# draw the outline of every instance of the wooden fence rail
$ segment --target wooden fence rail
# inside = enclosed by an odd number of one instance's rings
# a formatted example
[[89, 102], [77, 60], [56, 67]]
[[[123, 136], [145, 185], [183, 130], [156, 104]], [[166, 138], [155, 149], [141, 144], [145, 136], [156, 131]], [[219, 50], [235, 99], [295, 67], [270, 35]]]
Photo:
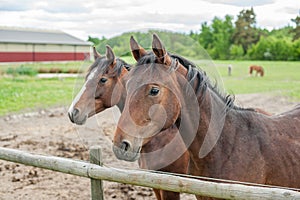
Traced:
[[127, 170], [107, 167], [103, 167], [93, 164], [87, 162], [63, 158], [51, 156], [37, 155], [18, 150], [0, 147], [0, 159], [37, 167], [61, 172], [94, 179], [111, 181], [136, 185], [184, 193], [188, 193], [205, 196], [226, 199], [243, 199], [256, 200], [260, 199], [281, 200], [291, 200], [300, 199], [300, 192], [298, 192], [291, 190], [272, 188], [248, 186], [240, 184], [217, 183], [175, 176], [174, 175], [160, 174], [135, 170]]

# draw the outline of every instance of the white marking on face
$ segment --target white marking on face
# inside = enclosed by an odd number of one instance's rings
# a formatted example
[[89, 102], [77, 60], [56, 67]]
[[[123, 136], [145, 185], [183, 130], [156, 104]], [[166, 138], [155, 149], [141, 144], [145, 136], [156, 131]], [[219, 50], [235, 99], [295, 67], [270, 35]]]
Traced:
[[86, 82], [84, 84], [79, 92], [74, 99], [70, 106], [68, 111], [69, 113], [73, 111], [74, 107], [77, 103], [81, 97], [82, 95], [86, 90], [87, 89], [86, 86], [88, 82], [88, 81], [92, 80], [95, 77], [97, 69], [96, 67], [89, 75], [87, 78]]

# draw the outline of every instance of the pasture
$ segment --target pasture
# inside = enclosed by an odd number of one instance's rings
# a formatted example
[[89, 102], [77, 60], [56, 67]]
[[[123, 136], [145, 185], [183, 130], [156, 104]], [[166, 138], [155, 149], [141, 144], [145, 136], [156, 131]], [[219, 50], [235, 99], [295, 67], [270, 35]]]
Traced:
[[[229, 93], [238, 94], [261, 93], [272, 93], [279, 96], [284, 96], [288, 97], [293, 101], [300, 101], [300, 62], [288, 62], [260, 61], [214, 61], [219, 71], [224, 82], [225, 88]], [[253, 64], [260, 65], [264, 67], [265, 73], [265, 77], [253, 76], [249, 77], [249, 66]], [[232, 76], [228, 76], [227, 71], [227, 67], [230, 63], [232, 66]]]
[[[1, 65], [0, 68], [0, 89], [0, 97], [1, 101], [0, 106], [0, 116], [10, 113], [14, 113], [22, 111], [29, 111], [33, 109], [46, 108], [55, 106], [59, 106], [68, 105], [71, 101], [75, 84], [78, 80], [74, 78], [53, 78], [41, 79], [34, 76], [22, 76], [18, 75], [8, 76], [3, 74], [9, 69], [15, 69], [21, 66], [19, 64], [10, 64], [6, 65]], [[24, 64], [25, 67], [35, 70], [42, 69], [58, 68], [64, 71], [71, 69], [79, 69], [85, 71], [90, 64], [89, 62], [68, 62], [66, 63], [40, 63]]]
[[[300, 62], [284, 62], [262, 61], [213, 61], [224, 83], [224, 87], [228, 93], [233, 94], [267, 93], [287, 97], [292, 101], [296, 102], [300, 101]], [[84, 78], [66, 78], [60, 79], [56, 78], [40, 79], [36, 77], [24, 76], [10, 76], [0, 75], [0, 116], [10, 113], [14, 113], [22, 111], [29, 111], [35, 109], [42, 109], [55, 106], [69, 105], [73, 97]], [[46, 68], [59, 68], [63, 70], [74, 69], [78, 69], [86, 71], [90, 63], [88, 62], [70, 62], [68, 63], [44, 63], [26, 64], [26, 67], [35, 69]], [[249, 71], [248, 67], [252, 64], [262, 65], [265, 70], [265, 76], [261, 77], [249, 76]], [[1, 65], [0, 71], [4, 74], [8, 68], [15, 68], [21, 65], [13, 64], [15, 65]], [[228, 64], [232, 64], [232, 75], [228, 77], [227, 70]], [[133, 63], [132, 57], [124, 57], [123, 59], [129, 63]]]

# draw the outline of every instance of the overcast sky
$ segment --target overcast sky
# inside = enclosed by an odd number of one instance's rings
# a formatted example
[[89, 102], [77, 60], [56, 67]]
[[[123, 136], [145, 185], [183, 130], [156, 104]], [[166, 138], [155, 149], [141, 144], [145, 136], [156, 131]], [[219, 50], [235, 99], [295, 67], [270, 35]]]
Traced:
[[235, 17], [243, 9], [248, 9], [252, 6], [257, 16], [257, 26], [264, 28], [279, 28], [291, 24], [290, 18], [294, 18], [299, 14], [300, 4], [300, 0], [183, 0], [179, 1], [171, 0], [72, 0], [53, 0], [49, 1], [31, 0], [0, 0], [0, 26], [7, 26], [24, 27], [44, 29], [54, 29], [64, 31], [85, 40], [90, 35], [94, 37], [111, 37], [126, 32], [134, 30], [141, 30], [149, 28], [156, 28], [188, 33], [190, 30], [197, 31], [200, 29], [200, 25], [205, 21], [211, 21], [215, 16], [222, 17], [229, 14]]

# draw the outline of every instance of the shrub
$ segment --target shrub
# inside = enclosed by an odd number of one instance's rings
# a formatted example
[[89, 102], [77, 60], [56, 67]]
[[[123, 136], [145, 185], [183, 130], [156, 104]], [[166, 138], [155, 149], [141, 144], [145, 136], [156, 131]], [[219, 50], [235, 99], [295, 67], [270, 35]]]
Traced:
[[23, 65], [22, 65], [16, 68], [9, 68], [6, 70], [6, 74], [17, 75], [22, 75], [33, 76], [37, 75], [38, 72], [36, 72], [38, 71], [29, 67], [27, 67]]

